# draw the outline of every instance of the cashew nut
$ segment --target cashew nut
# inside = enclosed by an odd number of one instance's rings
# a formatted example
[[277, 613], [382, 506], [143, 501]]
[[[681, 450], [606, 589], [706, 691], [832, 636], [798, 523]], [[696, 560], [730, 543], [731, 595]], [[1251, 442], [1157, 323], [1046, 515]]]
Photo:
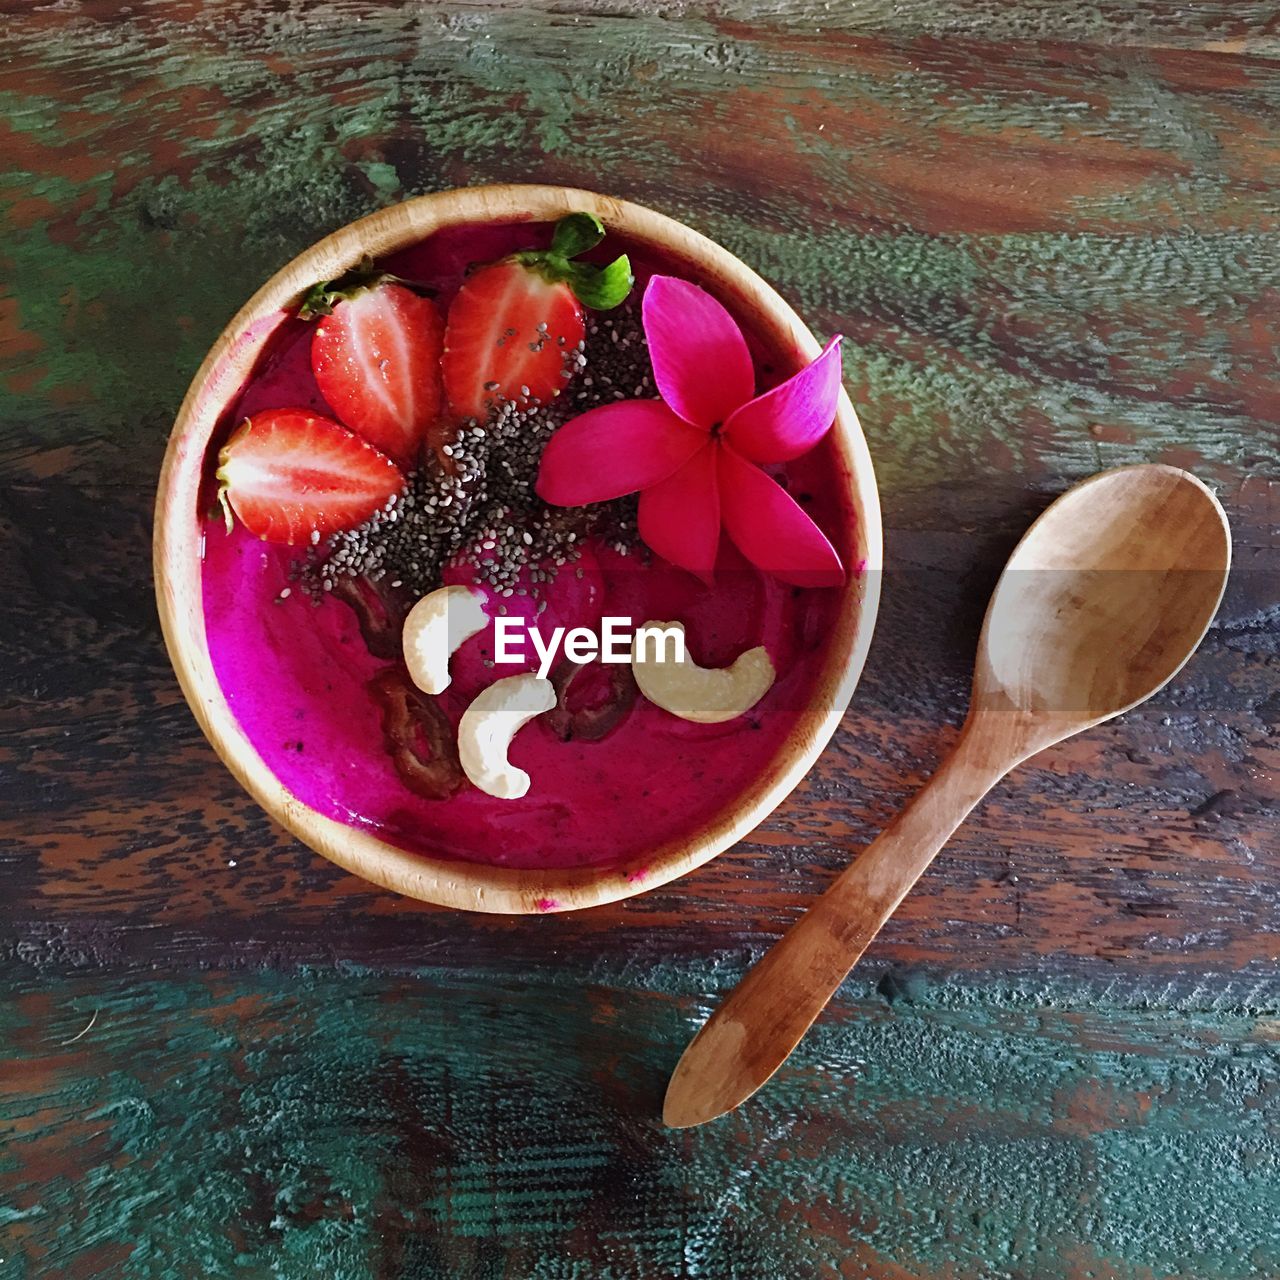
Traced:
[[[647, 699], [680, 718], [700, 723], [719, 723], [733, 719], [751, 709], [771, 687], [775, 678], [775, 670], [765, 648], [758, 646], [744, 652], [727, 668], [701, 668], [686, 655], [683, 661], [659, 661], [643, 655], [638, 628], [632, 646], [632, 668], [639, 688]], [[649, 621], [644, 628], [675, 629], [684, 634], [682, 623]]]
[[409, 612], [403, 625], [403, 654], [408, 671], [415, 685], [425, 693], [438, 694], [450, 685], [449, 661], [452, 655], [466, 640], [486, 627], [489, 620], [483, 608], [484, 594], [466, 585], [451, 585], [434, 590], [418, 601]]
[[461, 717], [458, 730], [459, 757], [464, 771], [474, 785], [488, 794], [501, 799], [519, 799], [529, 791], [530, 782], [528, 773], [510, 764], [506, 757], [512, 737], [531, 719], [556, 707], [557, 697], [551, 681], [526, 673], [497, 680], [480, 692]]

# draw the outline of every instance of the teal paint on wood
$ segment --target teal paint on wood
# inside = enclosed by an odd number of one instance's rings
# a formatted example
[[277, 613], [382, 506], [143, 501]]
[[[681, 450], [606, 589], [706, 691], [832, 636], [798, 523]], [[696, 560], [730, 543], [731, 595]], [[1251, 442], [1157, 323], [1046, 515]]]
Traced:
[[[46, 975], [8, 965], [3, 1116], [12, 1133], [2, 1158], [9, 1280], [57, 1275], [422, 1277], [476, 1275], [564, 1278], [840, 1276], [1235, 1280], [1279, 1271], [1280, 1064], [1275, 1013], [1243, 1005], [1206, 1009], [1195, 999], [1117, 1003], [1100, 986], [939, 983], [917, 973], [851, 989], [753, 1106], [690, 1134], [662, 1129], [657, 1098], [677, 1047], [705, 1012], [705, 1002], [581, 975], [569, 964], [529, 980], [428, 970], [396, 978], [330, 973]], [[656, 989], [688, 987], [676, 970], [652, 974]]]
[[[981, 49], [923, 39], [912, 17], [868, 48], [839, 39], [819, 57], [797, 14], [778, 16], [782, 37], [738, 25], [728, 35], [714, 22], [583, 14], [573, 26], [590, 62], [564, 57], [564, 29], [541, 12], [439, 8], [412, 25], [393, 10], [374, 10], [361, 25], [358, 66], [336, 36], [352, 6], [311, 6], [306, 23], [244, 23], [219, 40], [195, 20], [165, 23], [170, 58], [151, 59], [151, 10], [112, 23], [113, 55], [86, 87], [73, 25], [62, 40], [36, 45], [15, 22], [0, 43], [21, 59], [0, 100], [15, 129], [0, 201], [17, 227], [5, 251], [22, 342], [0, 392], [0, 411], [52, 443], [84, 432], [65, 404], [89, 405], [94, 429], [128, 441], [166, 419], [211, 337], [265, 275], [322, 233], [392, 199], [461, 182], [533, 177], [581, 182], [653, 202], [715, 235], [765, 273], [824, 329], [848, 332], [846, 370], [858, 394], [883, 481], [890, 487], [962, 482], [985, 472], [994, 451], [1026, 471], [1069, 475], [1188, 450], [1220, 473], [1240, 462], [1240, 433], [1251, 431], [1271, 386], [1280, 202], [1265, 179], [1269, 145], [1247, 148], [1274, 111], [1275, 82], [1252, 63], [1187, 106], [1176, 67], [1149, 56], [1113, 64], [1030, 46], [1020, 59], [975, 77]], [[1280, 437], [1269, 431], [1255, 441], [1253, 467], [1280, 463]], [[74, 98], [23, 86], [72, 76]], [[155, 353], [149, 378], [136, 377], [137, 345]], [[779, 159], [765, 182], [754, 161], [760, 147]]]

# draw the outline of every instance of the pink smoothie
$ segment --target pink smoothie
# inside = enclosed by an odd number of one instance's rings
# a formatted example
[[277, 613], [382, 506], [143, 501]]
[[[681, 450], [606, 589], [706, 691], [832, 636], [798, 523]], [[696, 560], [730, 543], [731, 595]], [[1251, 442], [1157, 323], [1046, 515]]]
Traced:
[[[270, 545], [209, 520], [203, 574], [205, 616], [211, 659], [231, 709], [259, 755], [296, 797], [332, 819], [367, 829], [410, 851], [518, 867], [565, 867], [626, 861], [684, 834], [731, 806], [783, 745], [811, 693], [838, 593], [792, 588], [756, 571], [727, 547], [713, 588], [659, 560], [643, 565], [606, 547], [591, 547], [551, 585], [539, 626], [596, 626], [601, 616], [684, 621], [691, 655], [703, 665], [723, 665], [753, 645], [765, 644], [779, 674], [773, 688], [748, 715], [723, 725], [686, 723], [639, 698], [620, 725], [602, 741], [562, 741], [539, 717], [516, 736], [509, 758], [533, 778], [529, 795], [517, 801], [497, 800], [468, 785], [446, 800], [425, 799], [404, 786], [384, 745], [379, 708], [368, 691], [368, 680], [391, 665], [368, 654], [351, 609], [329, 596], [316, 606], [297, 589], [277, 604], [299, 549]], [[544, 228], [490, 228], [438, 236], [395, 259], [389, 269], [435, 286], [445, 299], [468, 263], [545, 241]], [[234, 420], [267, 408], [303, 406], [329, 412], [309, 371], [307, 326], [287, 323], [235, 408]], [[486, 665], [495, 647], [492, 625], [464, 645], [452, 660], [453, 683], [440, 700], [453, 725], [480, 687], [521, 668]], [[835, 508], [827, 445], [786, 469], [792, 491], [812, 494], [815, 517], [831, 532]]]

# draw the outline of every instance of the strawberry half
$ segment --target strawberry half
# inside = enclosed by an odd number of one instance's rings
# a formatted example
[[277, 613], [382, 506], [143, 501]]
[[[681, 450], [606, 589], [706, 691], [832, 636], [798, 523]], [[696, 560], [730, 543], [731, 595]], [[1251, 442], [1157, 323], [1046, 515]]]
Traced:
[[444, 339], [443, 368], [444, 386], [450, 408], [461, 419], [483, 419], [495, 401], [504, 400], [525, 407], [534, 402], [547, 403], [562, 391], [573, 369], [573, 357], [584, 334], [583, 307], [605, 311], [623, 302], [634, 281], [625, 254], [603, 268], [572, 260], [604, 239], [604, 226], [591, 214], [574, 212], [558, 222], [549, 250], [525, 251], [477, 269], [466, 279], [449, 309]]
[[301, 408], [264, 411], [244, 421], [220, 452], [217, 480], [229, 532], [232, 526], [232, 511], [250, 532], [267, 541], [292, 545], [309, 539], [314, 531], [322, 537], [360, 524], [405, 488], [404, 476], [391, 460], [364, 440], [333, 421]]
[[442, 399], [439, 370], [445, 328], [435, 303], [386, 277], [357, 273], [343, 281], [318, 286], [308, 295], [301, 312], [303, 318], [320, 315], [311, 346], [311, 367], [324, 398], [342, 422], [405, 468], [416, 464], [429, 429], [438, 417]]

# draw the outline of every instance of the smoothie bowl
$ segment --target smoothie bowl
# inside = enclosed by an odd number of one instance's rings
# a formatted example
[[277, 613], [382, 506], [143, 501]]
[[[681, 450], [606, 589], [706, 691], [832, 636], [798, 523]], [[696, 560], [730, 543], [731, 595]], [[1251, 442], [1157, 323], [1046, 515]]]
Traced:
[[832, 734], [859, 678], [875, 617], [881, 553], [878, 501], [868, 451], [840, 380], [838, 339], [822, 347], [766, 283], [716, 243], [651, 210], [584, 191], [539, 185], [465, 189], [411, 200], [344, 227], [291, 262], [253, 297], [214, 344], [180, 409], [159, 481], [155, 542], [158, 604], [167, 645], [186, 697], [219, 756], [264, 809], [315, 850], [354, 873], [419, 900], [479, 911], [533, 913], [581, 908], [644, 891], [702, 864], [755, 827], [802, 778]]

